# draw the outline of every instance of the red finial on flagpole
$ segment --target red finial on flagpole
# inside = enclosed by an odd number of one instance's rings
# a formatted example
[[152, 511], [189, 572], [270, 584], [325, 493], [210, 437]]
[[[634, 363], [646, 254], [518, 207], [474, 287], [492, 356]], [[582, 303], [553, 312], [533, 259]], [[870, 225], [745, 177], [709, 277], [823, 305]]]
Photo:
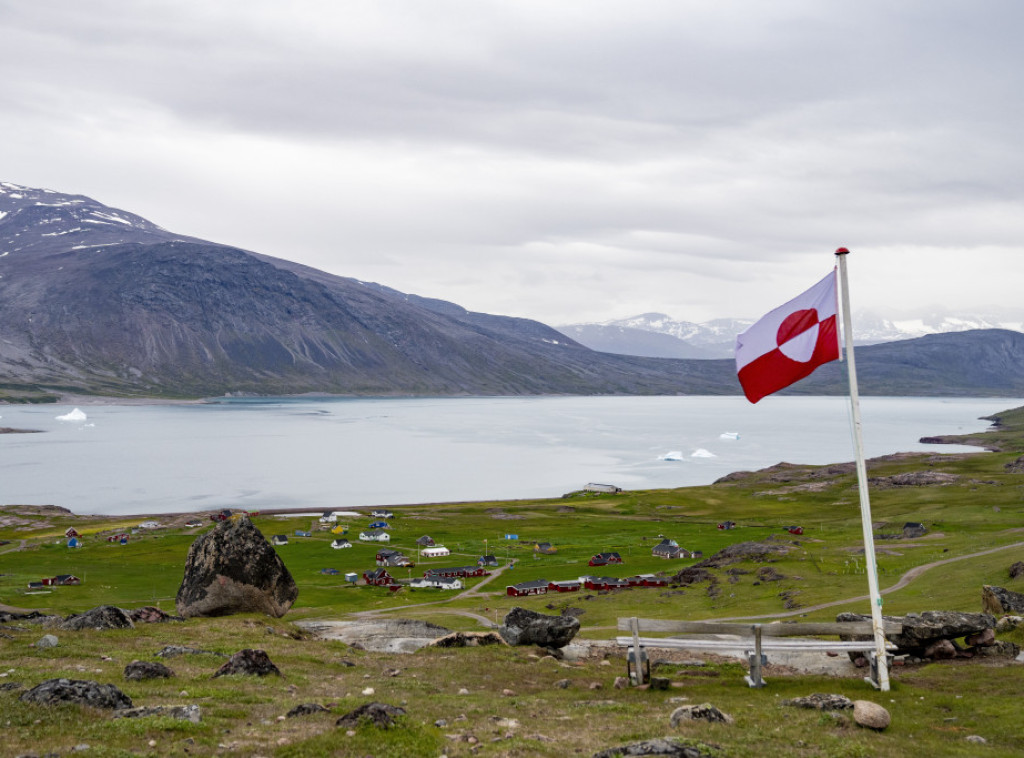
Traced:
[[844, 247], [836, 248], [835, 255], [844, 255], [849, 254], [849, 250], [848, 249]]

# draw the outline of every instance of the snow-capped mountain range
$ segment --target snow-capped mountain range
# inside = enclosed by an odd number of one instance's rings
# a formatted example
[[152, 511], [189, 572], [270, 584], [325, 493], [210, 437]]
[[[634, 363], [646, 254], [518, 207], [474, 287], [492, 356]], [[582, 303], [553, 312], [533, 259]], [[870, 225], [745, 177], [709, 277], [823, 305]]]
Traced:
[[[663, 313], [646, 313], [631, 317], [598, 323], [573, 324], [555, 327], [561, 332], [591, 349], [612, 353], [653, 357], [680, 358], [725, 358], [733, 355], [735, 336], [754, 323], [753, 319], [717, 319], [700, 323], [676, 320]], [[977, 329], [1006, 329], [1024, 333], [1024, 311], [992, 307], [987, 313], [944, 313], [936, 311], [887, 317], [868, 310], [856, 311], [853, 316], [855, 343], [859, 345], [878, 344], [940, 333], [959, 332]]]

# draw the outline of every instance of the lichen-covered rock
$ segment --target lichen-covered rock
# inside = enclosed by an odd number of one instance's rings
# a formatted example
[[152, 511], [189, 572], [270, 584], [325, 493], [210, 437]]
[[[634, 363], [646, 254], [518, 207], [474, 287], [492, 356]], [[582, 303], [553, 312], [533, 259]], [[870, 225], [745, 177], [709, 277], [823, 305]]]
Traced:
[[200, 706], [193, 704], [188, 705], [164, 706], [144, 706], [116, 712], [113, 718], [143, 718], [156, 716], [188, 721], [197, 724], [201, 722], [201, 711]]
[[[883, 616], [883, 620], [903, 624], [902, 634], [887, 635], [888, 639], [897, 645], [899, 652], [919, 655], [928, 646], [939, 640], [952, 640], [982, 632], [986, 629], [995, 627], [996, 619], [989, 613], [969, 613], [954, 611], [926, 611], [919, 614], [908, 614], [902, 617]], [[867, 615], [845, 612], [837, 615], [836, 620], [840, 622], [859, 621], [870, 621], [871, 617]], [[841, 639], [862, 640], [871, 638], [863, 635], [840, 635]]]
[[670, 725], [676, 727], [687, 721], [702, 721], [724, 723], [731, 723], [735, 720], [729, 715], [721, 711], [710, 703], [704, 703], [697, 705], [685, 705], [674, 710], [670, 717]]
[[362, 721], [368, 721], [378, 727], [383, 728], [389, 728], [395, 724], [395, 718], [406, 715], [406, 711], [400, 707], [378, 702], [371, 702], [355, 709], [339, 718], [335, 725], [339, 727], [355, 727]]
[[169, 678], [175, 676], [173, 671], [163, 664], [158, 662], [143, 661], [135, 660], [125, 666], [123, 674], [126, 680], [143, 680], [161, 678]]
[[182, 582], [176, 597], [177, 613], [183, 617], [231, 615], [235, 613], [256, 612], [275, 617], [282, 617], [297, 599], [298, 591], [295, 581], [278, 554], [246, 516], [221, 523], [213, 530], [197, 538], [189, 550]]
[[854, 705], [852, 700], [845, 696], [837, 694], [814, 693], [808, 696], [786, 700], [782, 701], [782, 705], [827, 711], [852, 709]]
[[265, 651], [256, 649], [243, 649], [234, 654], [213, 676], [215, 678], [228, 675], [247, 675], [266, 676], [270, 674], [281, 675], [280, 671], [276, 665], [272, 663]]
[[592, 758], [630, 758], [646, 756], [669, 758], [714, 758], [721, 753], [714, 749], [699, 742], [686, 741], [670, 738], [655, 738], [625, 745], [606, 749], [593, 754]]
[[294, 707], [286, 713], [286, 718], [292, 718], [328, 712], [328, 709], [321, 705], [316, 703], [304, 703]]
[[984, 585], [982, 592], [982, 602], [983, 610], [996, 616], [1007, 615], [1017, 615], [1024, 614], [1024, 594], [1016, 592], [1000, 587]]
[[74, 631], [86, 629], [111, 629], [134, 628], [134, 624], [128, 614], [122, 609], [110, 605], [97, 607], [83, 613], [70, 616], [58, 625], [60, 629]]
[[549, 616], [515, 606], [506, 616], [502, 625], [498, 631], [502, 638], [510, 645], [536, 645], [546, 648], [560, 648], [568, 645], [580, 628], [580, 619], [569, 616]]
[[883, 707], [870, 701], [862, 700], [854, 701], [853, 716], [855, 722], [861, 726], [877, 730], [884, 730], [891, 724], [891, 717], [888, 711]]
[[66, 703], [74, 703], [96, 708], [116, 710], [131, 708], [133, 704], [130, 698], [112, 684], [102, 684], [88, 680], [72, 680], [64, 678], [46, 680], [19, 696], [23, 702], [51, 705]]

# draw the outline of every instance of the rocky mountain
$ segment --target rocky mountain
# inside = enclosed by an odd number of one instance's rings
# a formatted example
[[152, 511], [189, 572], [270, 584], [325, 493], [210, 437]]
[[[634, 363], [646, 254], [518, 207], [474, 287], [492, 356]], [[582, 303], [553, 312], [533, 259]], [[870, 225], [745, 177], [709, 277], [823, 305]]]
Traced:
[[[753, 323], [752, 319], [719, 319], [700, 323], [675, 320], [665, 314], [647, 313], [628, 318], [599, 323], [574, 324], [556, 327], [561, 332], [589, 348], [617, 354], [673, 358], [725, 358], [733, 355], [735, 336]], [[855, 345], [868, 345], [909, 339], [934, 334], [986, 329], [1003, 329], [1024, 332], [1024, 310], [991, 308], [985, 313], [928, 312], [893, 314], [885, 317], [868, 310], [856, 311], [853, 315]]]
[[538, 322], [470, 312], [454, 304], [400, 293], [382, 286], [337, 276], [286, 261], [173, 233], [134, 214], [102, 205], [90, 198], [0, 183], [0, 393], [15, 394], [47, 388], [57, 391], [150, 396], [207, 396], [228, 393], [291, 394], [310, 392], [369, 395], [407, 394], [716, 393], [735, 391], [735, 379], [725, 385], [704, 366], [596, 353]]

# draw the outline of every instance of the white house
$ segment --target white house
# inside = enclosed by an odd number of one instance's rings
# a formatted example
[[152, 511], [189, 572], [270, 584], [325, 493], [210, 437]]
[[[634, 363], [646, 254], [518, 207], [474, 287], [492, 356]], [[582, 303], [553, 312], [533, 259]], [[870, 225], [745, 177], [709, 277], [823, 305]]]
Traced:
[[450, 550], [442, 545], [435, 545], [437, 546], [425, 548], [420, 551], [421, 556], [428, 558], [441, 557], [450, 555]]
[[322, 514], [319, 519], [319, 523], [325, 524], [329, 523], [333, 523], [337, 522], [337, 514], [327, 511]]
[[342, 538], [338, 538], [331, 543], [331, 547], [335, 549], [350, 548], [352, 547], [352, 543], [347, 539]]
[[155, 521], [146, 521], [139, 524], [137, 528], [144, 529], [156, 529], [160, 527], [159, 522]]
[[371, 529], [361, 532], [359, 536], [359, 540], [364, 541], [369, 541], [390, 542], [390, 536], [386, 530], [381, 529]]
[[371, 511], [371, 517], [378, 518], [393, 518], [394, 515], [392, 511], [388, 510], [380, 509], [375, 510]]
[[409, 586], [413, 588], [432, 588], [452, 590], [462, 589], [463, 585], [460, 579], [452, 577], [417, 577], [410, 582]]

